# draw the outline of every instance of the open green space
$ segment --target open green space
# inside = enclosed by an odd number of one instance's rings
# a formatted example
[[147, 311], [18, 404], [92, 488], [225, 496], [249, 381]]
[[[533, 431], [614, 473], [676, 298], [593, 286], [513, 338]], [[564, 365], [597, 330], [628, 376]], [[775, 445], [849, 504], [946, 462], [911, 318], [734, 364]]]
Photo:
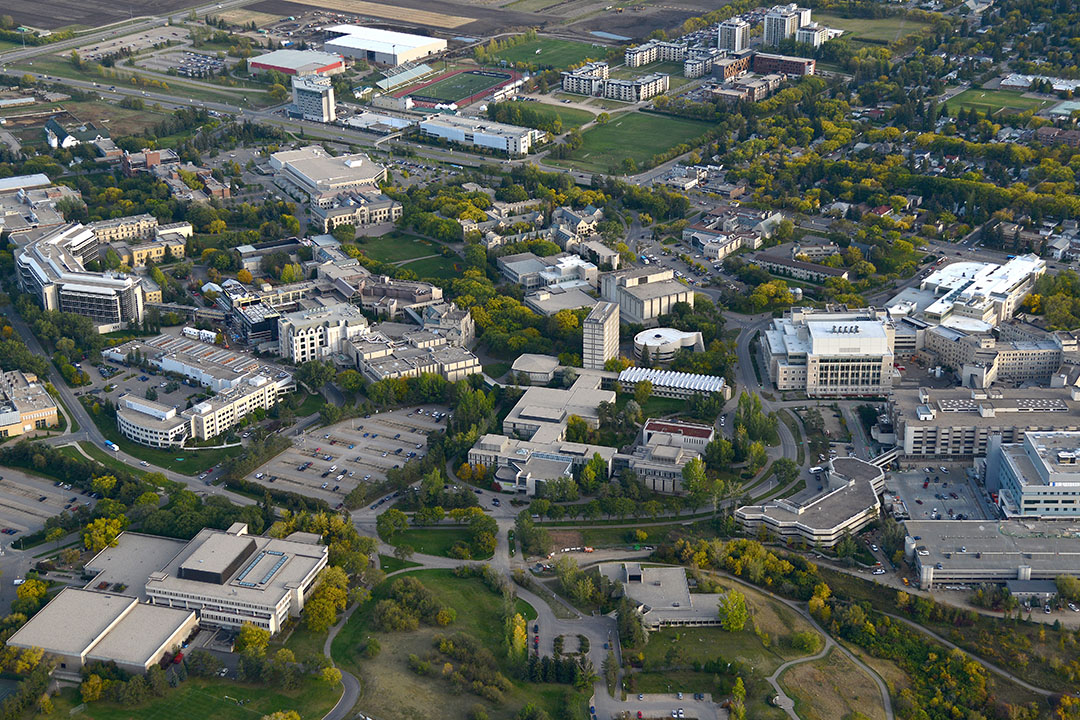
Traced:
[[1037, 111], [1048, 105], [1052, 104], [1057, 101], [1052, 101], [1026, 97], [1021, 92], [1004, 90], [987, 90], [975, 88], [965, 91], [948, 100], [946, 105], [952, 116], [960, 109], [967, 110], [973, 108], [980, 112], [993, 115], [1001, 111], [1013, 113], [1019, 113], [1027, 111]]
[[471, 72], [462, 72], [429, 85], [412, 90], [409, 94], [438, 100], [446, 102], [455, 102], [472, 96], [505, 81], [507, 78], [499, 78]]
[[[117, 471], [126, 471], [138, 476], [144, 475], [145, 471], [141, 468], [132, 467], [118, 458], [112, 453], [102, 449], [90, 442], [83, 441], [78, 444], [82, 451], [108, 468]], [[61, 448], [62, 451], [71, 450], [77, 456], [82, 456], [74, 448], [70, 447]]]
[[606, 56], [606, 48], [588, 43], [549, 38], [539, 38], [533, 41], [524, 43], [501, 51], [496, 54], [497, 58], [512, 64], [521, 63], [556, 69], [563, 69], [590, 60], [600, 60]]
[[324, 646], [328, 633], [316, 633], [310, 630], [301, 619], [295, 619], [296, 626], [283, 642], [279, 642], [275, 639], [272, 643], [268, 654], [273, 654], [280, 647], [285, 647], [293, 652], [298, 661], [304, 662], [304, 658], [316, 655], [322, 655]]
[[898, 15], [878, 18], [849, 18], [823, 13], [815, 13], [814, 20], [825, 26], [844, 30], [857, 40], [888, 43], [902, 38], [907, 35], [918, 31], [927, 26], [925, 22]]
[[631, 159], [638, 167], [646, 164], [654, 155], [662, 153], [679, 144], [700, 136], [711, 128], [709, 123], [662, 115], [630, 112], [613, 116], [607, 124], [593, 126], [584, 132], [582, 146], [572, 153], [569, 160], [570, 164], [585, 171], [604, 172], [619, 168], [625, 159]]
[[312, 677], [296, 692], [286, 692], [274, 687], [209, 679], [190, 679], [164, 696], [138, 706], [105, 703], [81, 704], [77, 688], [67, 688], [54, 699], [54, 712], [48, 715], [39, 714], [34, 717], [64, 720], [74, 716], [91, 720], [187, 720], [202, 718], [217, 720], [254, 720], [277, 711], [295, 710], [305, 719], [322, 717], [335, 705], [341, 694], [340, 686], [331, 687]]
[[[687, 408], [686, 400], [651, 396], [641, 405], [643, 415], [650, 418], [657, 417], [685, 412]], [[621, 411], [629, 400], [633, 399], [633, 394], [628, 392], [622, 392], [617, 395], [616, 404], [617, 410]]]
[[[421, 581], [442, 605], [456, 609], [456, 621], [443, 629], [423, 625], [413, 632], [383, 632], [373, 622], [375, 605], [389, 595], [391, 585], [399, 576], [387, 580], [373, 590], [371, 599], [356, 610], [334, 640], [331, 651], [335, 663], [359, 676], [361, 687], [360, 705], [366, 714], [378, 718], [408, 718], [412, 720], [441, 720], [445, 718], [464, 718], [477, 703], [485, 707], [491, 720], [510, 720], [524, 704], [531, 702], [540, 706], [552, 717], [558, 717], [557, 709], [565, 692], [573, 693], [574, 712], [563, 717], [586, 718], [588, 713], [586, 696], [565, 685], [528, 684], [512, 679], [512, 685], [500, 704], [492, 704], [470, 693], [454, 693], [451, 685], [438, 671], [427, 677], [417, 675], [408, 668], [408, 655], [425, 656], [433, 651], [434, 636], [464, 632], [476, 638], [498, 658], [505, 658], [502, 598], [476, 578], [458, 578], [449, 570], [422, 570], [406, 574]], [[382, 646], [378, 656], [370, 660], [362, 654], [369, 638], [373, 638]], [[536, 617], [535, 609], [519, 599], [516, 608], [530, 621]]]
[[325, 401], [321, 395], [317, 394], [305, 394], [304, 400], [300, 404], [296, 412], [297, 417], [301, 418], [306, 417], [319, 412], [325, 403]]
[[513, 107], [519, 107], [530, 111], [545, 121], [551, 121], [557, 118], [562, 121], [562, 127], [564, 132], [582, 125], [593, 120], [595, 115], [589, 111], [570, 107], [561, 107], [544, 103], [519, 101], [512, 101], [504, 104]]
[[[462, 542], [468, 545], [469, 541], [468, 531], [462, 527], [453, 527], [444, 529], [424, 528], [412, 528], [394, 536], [392, 544], [396, 546], [409, 545], [416, 553], [445, 557], [451, 557], [450, 552], [455, 543]], [[477, 560], [484, 560], [491, 556], [480, 558], [471, 558]]]
[[857, 712], [872, 720], [884, 720], [885, 714], [880, 691], [870, 676], [860, 669], [845, 655], [838, 650], [833, 650], [822, 659], [793, 666], [780, 676], [780, 684], [788, 695], [794, 700], [796, 713], [807, 720], [830, 720], [834, 718], [854, 717]]
[[463, 265], [459, 257], [448, 258], [440, 255], [436, 257], [428, 257], [402, 263], [401, 267], [411, 270], [421, 279], [428, 279], [438, 281], [447, 281], [461, 276]]
[[510, 363], [502, 362], [497, 362], [482, 366], [484, 373], [490, 377], [497, 380], [511, 370], [512, 366]]
[[380, 262], [395, 263], [441, 253], [442, 246], [434, 242], [418, 236], [396, 231], [381, 236], [366, 238], [358, 238], [359, 246], [365, 255]]
[[103, 411], [96, 414], [88, 409], [90, 416], [105, 438], [115, 443], [123, 452], [146, 461], [152, 465], [187, 475], [196, 475], [244, 450], [242, 446], [194, 451], [187, 451], [176, 449], [169, 450], [148, 447], [132, 442], [119, 432], [112, 417], [107, 416]]
[[120, 107], [116, 102], [96, 101], [73, 102], [69, 101], [63, 103], [63, 107], [81, 121], [94, 123], [109, 130], [113, 137], [140, 133], [158, 124], [166, 117], [166, 113], [158, 113], [151, 110], [148, 102], [145, 110], [136, 110]]
[[379, 565], [380, 569], [389, 574], [400, 570], [418, 566], [421, 564], [407, 560], [402, 560], [390, 555], [379, 554]]
[[[655, 546], [666, 542], [673, 533], [683, 536], [692, 536], [696, 538], [708, 538], [715, 537], [712, 520], [706, 520], [695, 522], [682, 520], [673, 523], [661, 525], [643, 525], [636, 527], [613, 527], [593, 526], [581, 530], [581, 544], [598, 548], [638, 546], [649, 545]], [[647, 537], [643, 540], [637, 540], [634, 532], [638, 530], [644, 531]]]

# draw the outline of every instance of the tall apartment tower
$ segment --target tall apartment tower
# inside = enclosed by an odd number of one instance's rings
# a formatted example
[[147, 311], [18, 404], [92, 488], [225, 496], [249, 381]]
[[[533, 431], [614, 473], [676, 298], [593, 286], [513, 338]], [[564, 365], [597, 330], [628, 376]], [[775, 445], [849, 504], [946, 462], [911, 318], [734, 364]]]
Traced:
[[733, 52], [739, 52], [749, 47], [750, 31], [750, 24], [740, 18], [733, 18], [721, 23], [718, 28], [718, 49]]
[[584, 369], [602, 370], [607, 360], [614, 358], [618, 355], [619, 333], [619, 306], [609, 302], [601, 302], [596, 305], [583, 322], [583, 365]]
[[325, 123], [333, 123], [336, 118], [336, 110], [335, 95], [330, 78], [313, 75], [292, 78], [293, 100], [297, 110], [304, 119]]
[[793, 3], [786, 5], [778, 5], [769, 10], [764, 19], [764, 33], [763, 42], [765, 46], [778, 46], [784, 40], [794, 37], [799, 28], [811, 22], [811, 10], [807, 8], [801, 8]]

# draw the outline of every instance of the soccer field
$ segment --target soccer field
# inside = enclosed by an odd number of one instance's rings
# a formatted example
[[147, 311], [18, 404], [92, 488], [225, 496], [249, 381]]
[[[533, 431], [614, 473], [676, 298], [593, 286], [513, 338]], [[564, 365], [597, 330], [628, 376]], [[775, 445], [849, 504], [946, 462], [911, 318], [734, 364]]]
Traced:
[[992, 115], [1000, 111], [1005, 110], [1015, 113], [1019, 113], [1027, 111], [1037, 111], [1054, 102], [1035, 98], [1024, 97], [1021, 92], [1004, 90], [987, 90], [975, 88], [964, 91], [947, 101], [946, 105], [951, 115], [960, 110], [973, 108], [981, 112]]
[[523, 63], [543, 68], [563, 69], [580, 63], [588, 59], [595, 60], [604, 59], [608, 48], [587, 43], [548, 38], [540, 38], [534, 41], [511, 47], [497, 53], [496, 57], [509, 63]]
[[410, 97], [429, 98], [443, 102], [455, 102], [469, 97], [507, 81], [509, 76], [498, 77], [470, 72], [462, 72], [429, 85], [409, 92]]
[[606, 172], [619, 167], [625, 158], [630, 158], [640, 166], [655, 155], [704, 134], [712, 127], [710, 123], [661, 115], [633, 112], [614, 115], [607, 124], [593, 126], [583, 133], [583, 145], [570, 156], [570, 163], [585, 171]]
[[854, 39], [882, 43], [888, 43], [898, 40], [907, 35], [919, 31], [928, 25], [924, 22], [904, 17], [900, 15], [878, 18], [848, 18], [822, 13], [815, 13], [814, 20], [826, 26], [841, 29], [849, 33]]

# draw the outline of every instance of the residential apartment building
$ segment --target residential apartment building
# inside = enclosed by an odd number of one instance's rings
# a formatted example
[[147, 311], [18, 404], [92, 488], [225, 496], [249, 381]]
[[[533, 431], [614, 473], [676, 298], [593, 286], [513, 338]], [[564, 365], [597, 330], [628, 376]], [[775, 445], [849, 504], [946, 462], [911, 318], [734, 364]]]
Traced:
[[673, 270], [644, 267], [604, 274], [601, 278], [601, 298], [618, 306], [621, 321], [649, 326], [657, 326], [660, 315], [669, 314], [676, 303], [685, 302], [692, 307], [694, 303], [694, 293], [690, 288], [675, 280]]
[[291, 78], [293, 101], [296, 113], [306, 120], [324, 123], [333, 123], [336, 119], [336, 109], [335, 94], [331, 78], [313, 74], [302, 76], [296, 75]]
[[795, 34], [796, 43], [808, 45], [818, 48], [829, 39], [829, 32], [827, 28], [816, 23], [811, 23], [798, 29]]
[[591, 310], [582, 323], [583, 335], [583, 365], [584, 369], [603, 370], [606, 362], [618, 356], [620, 315], [618, 305], [611, 302], [600, 302]]
[[732, 18], [719, 24], [717, 49], [730, 52], [739, 52], [749, 47], [750, 37], [750, 23], [740, 18]]
[[640, 45], [628, 48], [624, 54], [624, 62], [627, 67], [638, 67], [658, 61], [667, 62], [680, 62], [684, 60], [687, 52], [687, 44], [682, 42], [671, 42], [654, 40]]
[[592, 95], [598, 95], [602, 94], [604, 82], [609, 78], [609, 64], [601, 61], [588, 63], [576, 69], [562, 72], [561, 75], [563, 91], [577, 94]]
[[514, 157], [527, 155], [534, 145], [543, 140], [546, 133], [539, 130], [483, 120], [449, 115], [439, 115], [430, 117], [420, 122], [419, 127], [421, 134], [429, 137], [441, 139], [471, 147], [479, 147], [502, 152]]
[[1007, 517], [1038, 518], [1047, 519], [1080, 517], [1080, 432], [1040, 432], [1027, 432], [1020, 443], [1003, 443], [999, 436], [991, 437], [986, 464], [986, 483], [988, 491], [997, 493], [997, 503]]
[[816, 70], [816, 59], [764, 53], [754, 53], [752, 60], [752, 68], [754, 72], [761, 74], [770, 74], [775, 73], [783, 75], [802, 76], [814, 75]]
[[941, 389], [896, 387], [890, 397], [888, 411], [893, 439], [904, 458], [965, 459], [987, 456], [991, 438], [1000, 436], [1000, 442], [1007, 444], [1021, 443], [1027, 432], [1080, 432], [1080, 388], [995, 388], [983, 389], [953, 388]]
[[764, 18], [764, 31], [763, 42], [765, 46], [778, 46], [785, 40], [794, 38], [799, 28], [810, 23], [811, 10], [807, 8], [801, 8], [794, 4], [776, 5], [768, 11]]
[[336, 354], [344, 354], [347, 341], [367, 333], [369, 323], [358, 307], [344, 303], [296, 311], [278, 317], [278, 333], [279, 353], [281, 357], [298, 365], [313, 360], [321, 360]]
[[628, 102], [638, 102], [647, 100], [662, 94], [669, 89], [670, 76], [663, 73], [653, 73], [648, 75], [628, 80], [610, 79], [605, 82], [603, 92], [605, 98]]
[[803, 391], [811, 397], [858, 396], [887, 395], [893, 384], [895, 373], [893, 366], [893, 327], [890, 321], [878, 317], [873, 310], [833, 313], [804, 308], [793, 308], [785, 316], [774, 320], [771, 327], [765, 331], [762, 349], [770, 379], [779, 390]]
[[14, 370], [0, 373], [0, 438], [16, 437], [25, 433], [52, 427], [59, 423], [57, 404], [34, 374]]

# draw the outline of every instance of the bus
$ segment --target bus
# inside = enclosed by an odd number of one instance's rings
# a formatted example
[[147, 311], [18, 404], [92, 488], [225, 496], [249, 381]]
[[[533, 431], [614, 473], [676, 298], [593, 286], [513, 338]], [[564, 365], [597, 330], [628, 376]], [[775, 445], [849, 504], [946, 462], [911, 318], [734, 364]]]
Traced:
[[107, 440], [104, 443], [105, 448], [114, 452], [119, 452], [119, 448], [114, 442]]

